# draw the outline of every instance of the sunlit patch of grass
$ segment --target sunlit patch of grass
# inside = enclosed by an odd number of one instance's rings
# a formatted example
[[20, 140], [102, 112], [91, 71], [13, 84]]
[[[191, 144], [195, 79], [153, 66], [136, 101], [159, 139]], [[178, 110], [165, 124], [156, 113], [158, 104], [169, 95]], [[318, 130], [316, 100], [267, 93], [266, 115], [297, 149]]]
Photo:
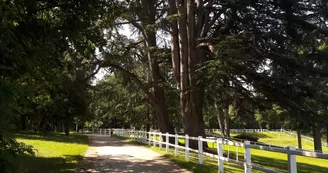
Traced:
[[[198, 154], [196, 153], [190, 152], [189, 158], [190, 160], [189, 161], [185, 160], [185, 155], [183, 150], [179, 150], [179, 154], [175, 157], [174, 151], [175, 150], [171, 148], [167, 154], [165, 150], [154, 147], [150, 147], [150, 149], [151, 149], [162, 154], [166, 157], [180, 165], [185, 168], [191, 170], [195, 173], [216, 173], [218, 172], [218, 168], [217, 159], [210, 157], [204, 156], [203, 164], [201, 166], [198, 162]], [[230, 173], [237, 173], [244, 172], [244, 167], [233, 163], [225, 162], [224, 165], [224, 171]], [[252, 172], [256, 173], [259, 172], [255, 170]]]
[[88, 140], [87, 136], [76, 134], [71, 134], [70, 136], [66, 136], [61, 134], [56, 133], [54, 134], [16, 134], [14, 135], [17, 140], [26, 144], [31, 145], [36, 149], [36, 156], [20, 156], [20, 163], [25, 170], [29, 173], [58, 173], [56, 172], [64, 173], [69, 172], [73, 173], [82, 159], [83, 159], [84, 154], [88, 147]]

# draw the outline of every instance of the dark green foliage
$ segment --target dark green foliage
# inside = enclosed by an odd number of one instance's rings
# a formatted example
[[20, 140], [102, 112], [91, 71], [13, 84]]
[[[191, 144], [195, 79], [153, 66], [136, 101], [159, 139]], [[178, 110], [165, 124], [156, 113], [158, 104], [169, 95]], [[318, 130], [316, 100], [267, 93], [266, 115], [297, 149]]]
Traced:
[[0, 144], [0, 172], [5, 173], [13, 173], [20, 172], [25, 169], [21, 167], [20, 166], [17, 162], [18, 157], [25, 156], [33, 156], [35, 153], [34, 149], [30, 146], [20, 142], [18, 142], [14, 139], [10, 137], [5, 137], [1, 135]]
[[[108, 22], [99, 20], [106, 16], [108, 20], [120, 12], [119, 3], [104, 0], [84, 1], [43, 1], [10, 1], [0, 0], [0, 7], [0, 105], [0, 158], [1, 172], [15, 172], [15, 166], [11, 165], [15, 160], [17, 156], [29, 151], [27, 147], [8, 137], [2, 137], [7, 131], [31, 130], [35, 132], [64, 131], [69, 132], [73, 123], [84, 123], [89, 113], [87, 109], [90, 97], [87, 90], [95, 73], [99, 67], [96, 52], [97, 47], [100, 51], [106, 43], [103, 32], [104, 24]], [[115, 6], [117, 11], [113, 10]]]
[[242, 134], [239, 134], [233, 137], [235, 138], [245, 140], [252, 141], [253, 142], [257, 142], [259, 139], [259, 137], [255, 136], [252, 134], [244, 133], [240, 133]]

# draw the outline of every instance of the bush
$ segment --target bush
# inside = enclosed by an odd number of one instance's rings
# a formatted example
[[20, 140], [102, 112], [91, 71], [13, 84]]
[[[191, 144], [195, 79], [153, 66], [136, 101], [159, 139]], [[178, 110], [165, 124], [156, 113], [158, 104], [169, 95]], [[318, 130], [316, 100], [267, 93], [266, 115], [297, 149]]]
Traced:
[[243, 139], [241, 140], [246, 140], [254, 142], [257, 142], [259, 139], [260, 138], [252, 135], [253, 134], [246, 133], [243, 133], [239, 134], [233, 138]]
[[0, 134], [0, 172], [3, 173], [16, 173], [23, 172], [22, 168], [18, 167], [16, 161], [17, 163], [17, 157], [21, 155], [34, 155], [35, 153], [33, 147], [20, 142], [18, 142], [14, 139], [10, 137], [5, 137]]

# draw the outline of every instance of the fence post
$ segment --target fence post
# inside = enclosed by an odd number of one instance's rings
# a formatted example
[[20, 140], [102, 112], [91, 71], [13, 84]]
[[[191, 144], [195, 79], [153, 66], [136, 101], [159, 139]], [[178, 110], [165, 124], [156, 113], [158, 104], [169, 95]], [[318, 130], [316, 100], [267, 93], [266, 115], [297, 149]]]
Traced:
[[156, 147], [156, 132], [154, 132], [153, 139], [153, 146]]
[[168, 152], [169, 148], [169, 133], [167, 131], [166, 136], [166, 152]]
[[136, 141], [137, 140], [138, 142], [139, 138], [139, 132], [137, 131], [133, 131], [134, 134], [133, 135]]
[[140, 131], [139, 134], [140, 134], [139, 138], [142, 143], [144, 143], [144, 131]]
[[296, 155], [291, 154], [290, 151], [294, 151], [295, 149], [295, 147], [293, 146], [289, 146], [287, 147], [288, 161], [288, 172], [291, 173], [297, 173], [296, 157]]
[[101, 127], [99, 130], [101, 136]]
[[188, 162], [189, 160], [189, 137], [187, 133], [185, 136], [185, 158]]
[[175, 149], [175, 155], [178, 155], [178, 134], [175, 134], [175, 147], [174, 145]]
[[145, 131], [141, 131], [140, 134], [140, 138], [142, 139], [140, 139], [142, 143], [146, 143], [145, 142], [144, 138], [145, 140], [144, 135]]
[[244, 160], [245, 158], [244, 167], [245, 173], [252, 173], [251, 160], [251, 155], [250, 148], [246, 146], [249, 145], [250, 145], [250, 141], [245, 141], [244, 144]]
[[223, 145], [222, 138], [218, 138], [217, 141], [217, 145], [218, 161], [218, 167], [219, 173], [224, 173], [224, 169], [223, 160], [220, 158], [223, 157]]
[[148, 135], [149, 133], [147, 140], [148, 138], [148, 145], [151, 146], [151, 132], [148, 132]]
[[140, 141], [141, 139], [140, 134], [142, 133], [139, 131], [137, 131], [137, 140]]
[[137, 140], [140, 141], [141, 141], [141, 135], [140, 137], [141, 132], [139, 131], [137, 131]]
[[159, 136], [159, 148], [162, 149], [162, 133], [160, 131]]
[[203, 144], [202, 140], [202, 136], [198, 136], [198, 150], [199, 164], [203, 164], [203, 145], [201, 144]]

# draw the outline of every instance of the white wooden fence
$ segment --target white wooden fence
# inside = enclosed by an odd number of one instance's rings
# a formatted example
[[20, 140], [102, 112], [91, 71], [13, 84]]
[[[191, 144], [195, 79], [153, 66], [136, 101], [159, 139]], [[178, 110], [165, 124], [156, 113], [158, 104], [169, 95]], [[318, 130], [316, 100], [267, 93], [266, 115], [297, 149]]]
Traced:
[[[224, 162], [232, 162], [239, 165], [243, 166], [245, 173], [251, 173], [253, 169], [260, 170], [264, 172], [273, 173], [279, 173], [279, 171], [274, 170], [263, 167], [252, 163], [251, 156], [251, 149], [255, 149], [268, 151], [273, 152], [284, 153], [288, 158], [288, 173], [297, 173], [297, 167], [296, 156], [302, 156], [315, 158], [328, 159], [328, 154], [324, 154], [320, 153], [296, 150], [294, 146], [290, 146], [286, 148], [281, 148], [266, 146], [256, 145], [252, 144], [248, 141], [240, 142], [233, 142], [225, 140], [221, 138], [217, 138], [213, 139], [203, 138], [202, 136], [194, 137], [186, 135], [171, 134], [167, 133], [153, 132], [139, 131], [120, 129], [113, 129], [115, 134], [119, 136], [127, 137], [141, 142], [149, 145], [158, 146], [161, 150], [164, 144], [166, 152], [168, 152], [170, 147], [174, 149], [175, 156], [179, 154], [178, 150], [184, 150], [185, 154], [185, 159], [189, 161], [189, 156], [190, 152], [198, 153], [198, 163], [203, 165], [203, 157], [208, 156], [217, 159], [218, 167], [218, 173], [224, 173]], [[229, 150], [227, 156], [223, 156], [223, 145], [239, 147], [243, 148], [244, 152], [244, 160], [239, 160], [238, 157], [238, 149], [235, 158], [229, 158]], [[207, 142], [216, 143], [217, 147], [217, 154], [208, 153], [203, 151], [203, 142]], [[191, 140], [198, 141], [198, 149], [190, 148], [189, 144]], [[109, 129], [100, 129], [100, 134], [104, 135], [109, 134]], [[178, 144], [178, 139], [184, 139], [185, 141], [184, 147]], [[173, 137], [175, 142], [173, 144], [169, 142], [169, 137]]]
[[[230, 129], [230, 132], [233, 133], [249, 133], [264, 132], [289, 132], [292, 130], [290, 129], [269, 129], [271, 130], [265, 129]], [[218, 129], [205, 129], [205, 132], [209, 133], [212, 132], [219, 132], [222, 130]]]

